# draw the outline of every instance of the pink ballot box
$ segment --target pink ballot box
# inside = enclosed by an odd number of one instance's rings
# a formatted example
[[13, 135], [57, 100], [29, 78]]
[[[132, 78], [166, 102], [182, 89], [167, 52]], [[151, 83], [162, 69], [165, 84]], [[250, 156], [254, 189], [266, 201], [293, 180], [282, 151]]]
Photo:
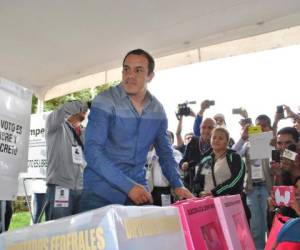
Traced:
[[214, 201], [218, 215], [220, 223], [222, 227], [228, 248], [228, 249], [241, 250], [255, 250], [255, 246], [250, 232], [247, 220], [245, 214], [243, 205], [241, 200], [240, 195], [233, 195], [231, 196], [223, 196], [215, 198], [214, 197]]
[[181, 221], [185, 236], [187, 249], [190, 250], [227, 250], [226, 242], [223, 234], [221, 226], [219, 222], [213, 198], [206, 198], [204, 199], [191, 199], [175, 203], [174, 205], [179, 209]]
[[295, 187], [293, 186], [273, 186], [272, 189], [273, 194], [274, 198], [274, 205], [279, 206], [290, 206], [292, 200], [293, 201], [295, 198]]

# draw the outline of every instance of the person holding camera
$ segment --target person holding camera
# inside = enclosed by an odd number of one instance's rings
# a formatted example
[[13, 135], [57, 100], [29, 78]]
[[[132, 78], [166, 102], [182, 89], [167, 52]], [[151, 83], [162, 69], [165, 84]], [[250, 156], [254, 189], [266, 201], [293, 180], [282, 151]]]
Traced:
[[183, 117], [186, 116], [190, 116], [194, 117], [196, 116], [193, 110], [189, 108], [188, 109], [186, 113], [185, 113], [179, 110], [178, 111], [176, 114], [177, 120], [178, 118], [178, 123], [176, 131], [176, 135], [177, 145], [174, 147], [183, 154], [184, 154], [185, 150], [186, 150], [186, 146], [189, 142], [194, 134], [192, 132], [184, 135], [184, 138], [182, 138], [182, 129]]
[[195, 172], [198, 164], [207, 152], [208, 153], [211, 149], [210, 141], [212, 130], [216, 127], [216, 123], [214, 119], [210, 118], [206, 118], [201, 124], [200, 131], [201, 129], [201, 133], [200, 137], [197, 136], [193, 136], [188, 144], [185, 152], [183, 158], [180, 163], [180, 167], [184, 173], [184, 184], [191, 192], [195, 192], [194, 182], [193, 181], [195, 176]]
[[194, 124], [193, 127], [193, 131], [195, 136], [200, 136], [201, 131], [200, 127], [202, 122], [204, 113], [206, 109], [207, 109], [212, 105], [214, 105], [214, 101], [207, 100], [203, 100], [200, 106], [200, 110], [197, 114], [195, 118]]
[[81, 124], [85, 117], [88, 110], [88, 103], [81, 101], [68, 101], [56, 110], [49, 114], [46, 121], [45, 135], [47, 152], [47, 160], [48, 164], [47, 168], [46, 179], [47, 186], [46, 197], [47, 207], [46, 220], [52, 220], [75, 214], [79, 212], [79, 205], [83, 184], [83, 170], [85, 166], [85, 162], [83, 153], [84, 147], [84, 132]]
[[[275, 177], [275, 185], [292, 185], [294, 182], [296, 177], [300, 175], [300, 164], [298, 142], [299, 142], [298, 131], [293, 127], [284, 127], [277, 132], [276, 143], [276, 148], [280, 154], [280, 158], [277, 160], [272, 160], [270, 165]], [[293, 151], [294, 153], [298, 153], [293, 159], [290, 157], [285, 157], [285, 150]]]
[[[250, 159], [250, 144], [248, 138], [248, 129], [251, 124], [244, 124], [242, 131], [241, 137], [237, 143], [233, 145], [232, 149], [237, 151], [242, 157], [245, 157], [246, 169], [245, 191], [247, 198], [247, 204], [251, 212], [250, 226], [253, 238], [257, 249], [264, 249], [265, 245], [265, 237], [267, 230], [267, 214], [268, 198], [273, 184], [273, 180], [271, 171], [269, 158], [263, 159]], [[259, 115], [255, 121], [256, 126], [260, 126], [262, 132], [272, 131], [271, 123], [271, 119], [266, 115]]]
[[[274, 121], [273, 128], [277, 128], [277, 126], [280, 120], [287, 118], [291, 118], [293, 121], [294, 126], [298, 132], [299, 136], [297, 137], [300, 137], [300, 115], [292, 111], [290, 107], [286, 105], [280, 105], [276, 107], [278, 108], [277, 109], [275, 115]], [[286, 112], [286, 116], [285, 114]]]
[[[210, 106], [215, 105], [215, 101], [211, 100], [205, 100], [201, 103], [201, 107], [199, 112], [198, 112], [194, 122], [193, 129], [194, 133], [196, 136], [200, 136], [201, 130], [200, 132], [200, 128], [203, 118], [203, 117], [205, 110], [209, 108]], [[218, 113], [213, 116], [213, 117], [216, 122], [216, 126], [218, 127], [222, 127], [226, 128], [226, 123], [224, 114]], [[234, 143], [235, 143], [233, 139], [231, 137], [228, 145], [230, 149]]]

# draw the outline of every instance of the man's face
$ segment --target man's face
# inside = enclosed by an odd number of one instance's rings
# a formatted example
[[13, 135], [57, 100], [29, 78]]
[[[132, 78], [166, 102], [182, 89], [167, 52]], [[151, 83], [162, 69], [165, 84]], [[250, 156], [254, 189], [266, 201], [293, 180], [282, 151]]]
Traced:
[[300, 131], [300, 120], [299, 119], [295, 121], [294, 122], [294, 126], [299, 133]]
[[192, 134], [187, 134], [186, 136], [185, 134], [184, 140], [184, 144], [187, 145], [191, 140], [193, 136]]
[[203, 121], [200, 128], [201, 132], [201, 136], [204, 141], [209, 141], [211, 137], [212, 131], [215, 127], [215, 124], [213, 120], [211, 119], [207, 119]]
[[150, 73], [148, 76], [148, 61], [146, 57], [142, 55], [138, 55], [130, 54], [125, 60], [123, 65], [122, 76], [122, 84], [126, 93], [129, 95], [136, 96], [141, 96], [145, 94], [147, 89], [147, 83], [151, 81], [154, 75], [154, 73]]
[[76, 127], [80, 126], [82, 121], [84, 121], [85, 118], [87, 113], [85, 112], [81, 112], [77, 113], [69, 117], [68, 121], [75, 127]]
[[286, 149], [287, 149], [289, 145], [296, 144], [292, 136], [293, 135], [287, 134], [279, 134], [278, 136], [277, 134], [276, 148], [280, 150], [282, 152]]
[[262, 130], [262, 132], [267, 132], [272, 130], [272, 129], [269, 125], [267, 121], [263, 120], [256, 120], [256, 126], [260, 126]]
[[225, 123], [223, 119], [224, 118], [218, 117], [213, 118], [215, 119], [217, 125], [219, 126], [223, 126]]

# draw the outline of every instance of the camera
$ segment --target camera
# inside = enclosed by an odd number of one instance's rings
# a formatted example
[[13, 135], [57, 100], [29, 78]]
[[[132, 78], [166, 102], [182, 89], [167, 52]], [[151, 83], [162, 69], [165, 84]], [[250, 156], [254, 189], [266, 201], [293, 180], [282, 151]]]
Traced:
[[284, 113], [283, 105], [279, 105], [281, 106], [277, 106], [277, 111], [275, 112], [280, 113]]
[[232, 110], [232, 114], [240, 114], [238, 115], [243, 114], [241, 113], [245, 110], [242, 108], [235, 108], [233, 109]]
[[252, 119], [250, 118], [245, 118], [241, 120], [242, 123], [246, 125], [247, 124], [252, 125]]
[[281, 150], [272, 150], [272, 160], [276, 162], [280, 162], [282, 157], [283, 158], [293, 161], [297, 160], [296, 159], [297, 153], [297, 146], [294, 144], [292, 144], [288, 146], [287, 149], [284, 150], [282, 154], [280, 151]]
[[278, 107], [277, 105], [276, 112], [277, 113], [278, 113], [280, 117], [280, 119], [283, 119], [284, 117], [284, 110], [283, 105], [279, 105]]
[[192, 104], [196, 104], [196, 101], [187, 101], [181, 104], [178, 104], [176, 114], [177, 119], [180, 119], [180, 116], [189, 116], [191, 112], [191, 110], [189, 106], [187, 105]]
[[215, 101], [213, 100], [209, 100], [209, 101], [208, 105], [211, 106], [215, 105]]
[[276, 162], [280, 162], [281, 156], [281, 154], [279, 150], [272, 150], [272, 161]]

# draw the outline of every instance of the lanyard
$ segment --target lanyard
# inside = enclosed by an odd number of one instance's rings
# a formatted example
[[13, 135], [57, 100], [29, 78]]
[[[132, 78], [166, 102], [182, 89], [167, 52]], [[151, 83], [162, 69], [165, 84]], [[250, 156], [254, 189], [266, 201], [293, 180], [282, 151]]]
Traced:
[[76, 132], [74, 128], [67, 122], [68, 127], [70, 128], [72, 132], [74, 137], [78, 144], [79, 145], [81, 146], [82, 150], [84, 150], [84, 146], [80, 137]]

